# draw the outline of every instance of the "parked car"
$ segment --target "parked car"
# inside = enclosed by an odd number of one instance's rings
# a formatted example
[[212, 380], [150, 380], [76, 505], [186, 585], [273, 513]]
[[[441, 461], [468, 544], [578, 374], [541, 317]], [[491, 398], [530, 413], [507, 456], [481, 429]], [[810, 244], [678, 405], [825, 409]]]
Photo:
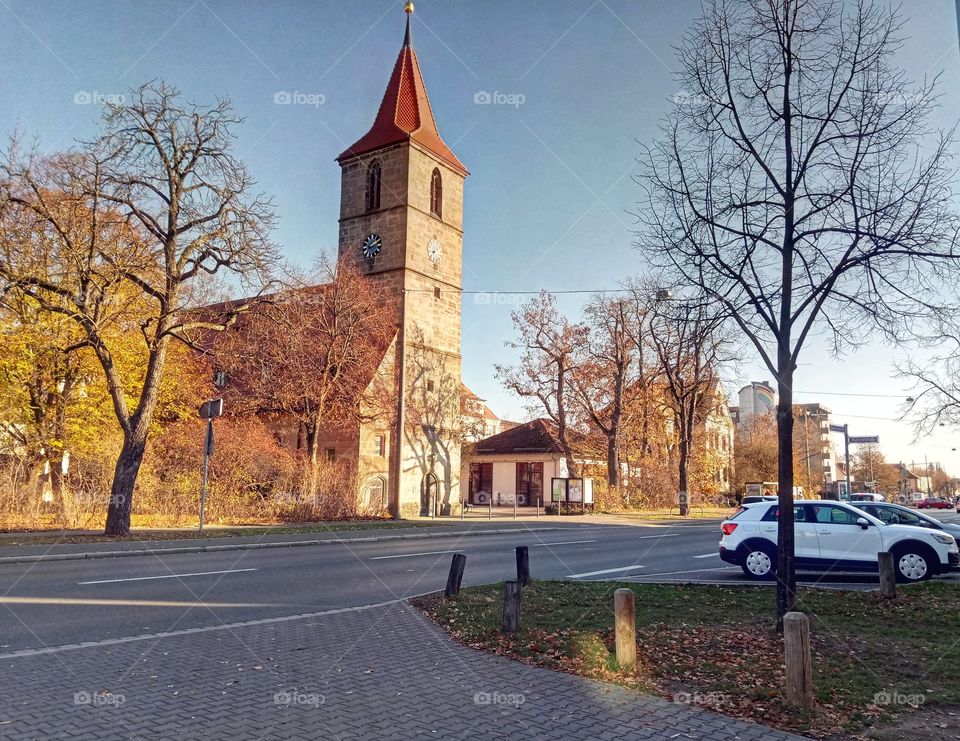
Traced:
[[776, 501], [779, 499], [775, 496], [769, 495], [749, 495], [742, 498], [741, 505], [751, 504], [764, 501]]
[[850, 494], [849, 501], [852, 502], [871, 501], [876, 502], [883, 502], [887, 500], [881, 494], [870, 492], [861, 492], [857, 493], [855, 492]]
[[916, 504], [917, 508], [922, 509], [928, 508], [941, 509], [947, 509], [951, 508], [950, 502], [940, 497], [927, 497], [919, 500]]
[[[893, 552], [897, 579], [906, 582], [918, 582], [960, 566], [960, 552], [953, 536], [935, 529], [905, 525], [889, 525], [845, 502], [819, 500], [797, 503], [794, 507], [796, 569], [824, 571], [878, 570], [878, 552]], [[762, 502], [746, 506], [721, 524], [720, 559], [741, 567], [745, 575], [754, 579], [772, 579], [775, 575], [777, 564], [777, 536], [779, 507], [777, 503]]]
[[859, 509], [889, 525], [908, 525], [928, 528], [942, 531], [951, 535], [960, 542], [960, 524], [946, 523], [936, 519], [930, 515], [922, 514], [898, 504], [882, 502], [855, 502], [854, 506]]

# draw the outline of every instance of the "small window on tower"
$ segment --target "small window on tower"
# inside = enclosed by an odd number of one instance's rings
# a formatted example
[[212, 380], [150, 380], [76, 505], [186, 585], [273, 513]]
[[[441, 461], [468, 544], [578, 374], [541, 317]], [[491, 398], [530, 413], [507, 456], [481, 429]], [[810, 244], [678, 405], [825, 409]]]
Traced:
[[441, 291], [440, 287], [435, 287], [434, 290], [434, 295], [435, 299], [440, 299], [441, 297]]
[[380, 457], [383, 457], [385, 453], [385, 435], [379, 435], [375, 437], [376, 455]]
[[375, 160], [368, 166], [367, 174], [366, 189], [366, 210], [374, 210], [380, 208], [381, 175], [381, 167], [379, 161]]
[[442, 218], [442, 181], [439, 169], [434, 168], [431, 179], [430, 202], [430, 210], [432, 215]]
[[428, 380], [427, 383], [427, 391], [432, 392], [434, 389], [434, 384], [433, 380]]
[[333, 462], [336, 457], [336, 452], [335, 448], [327, 448], [326, 451], [326, 457], [328, 462]]

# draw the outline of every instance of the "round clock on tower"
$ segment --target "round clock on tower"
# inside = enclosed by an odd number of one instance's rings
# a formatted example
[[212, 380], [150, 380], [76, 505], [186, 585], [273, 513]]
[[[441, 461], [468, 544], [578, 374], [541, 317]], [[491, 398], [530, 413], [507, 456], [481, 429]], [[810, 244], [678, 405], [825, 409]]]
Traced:
[[442, 249], [439, 241], [434, 238], [428, 243], [427, 248], [428, 257], [435, 265], [440, 263], [442, 256]]

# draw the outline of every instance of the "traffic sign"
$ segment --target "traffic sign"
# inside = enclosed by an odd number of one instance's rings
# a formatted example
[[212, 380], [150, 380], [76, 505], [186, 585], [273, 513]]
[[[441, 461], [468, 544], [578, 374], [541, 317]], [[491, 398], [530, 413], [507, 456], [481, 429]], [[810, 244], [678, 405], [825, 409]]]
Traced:
[[860, 444], [875, 444], [879, 443], [879, 436], [849, 436], [849, 443]]
[[847, 425], [839, 425], [831, 424], [829, 429], [833, 432], [847, 432]]
[[215, 399], [204, 402], [199, 409], [199, 416], [204, 419], [212, 419], [222, 416], [223, 408], [223, 398], [219, 399]]

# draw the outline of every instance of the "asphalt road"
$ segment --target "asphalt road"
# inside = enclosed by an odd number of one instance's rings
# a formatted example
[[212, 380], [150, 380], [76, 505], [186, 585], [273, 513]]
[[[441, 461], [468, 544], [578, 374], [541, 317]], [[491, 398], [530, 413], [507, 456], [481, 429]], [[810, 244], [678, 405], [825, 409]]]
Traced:
[[[514, 546], [529, 545], [532, 577], [586, 580], [611, 579], [634, 581], [695, 581], [726, 584], [745, 583], [742, 572], [717, 558], [718, 522], [695, 521], [652, 525], [570, 524], [547, 532], [532, 522], [521, 533], [471, 537], [457, 536], [308, 547], [1, 565], [0, 579], [0, 657], [20, 650], [96, 641], [375, 604], [444, 588], [452, 552], [466, 553], [465, 586], [515, 578]], [[800, 581], [841, 588], [867, 588], [875, 584], [875, 575], [804, 575]], [[958, 519], [951, 513], [942, 519]]]

